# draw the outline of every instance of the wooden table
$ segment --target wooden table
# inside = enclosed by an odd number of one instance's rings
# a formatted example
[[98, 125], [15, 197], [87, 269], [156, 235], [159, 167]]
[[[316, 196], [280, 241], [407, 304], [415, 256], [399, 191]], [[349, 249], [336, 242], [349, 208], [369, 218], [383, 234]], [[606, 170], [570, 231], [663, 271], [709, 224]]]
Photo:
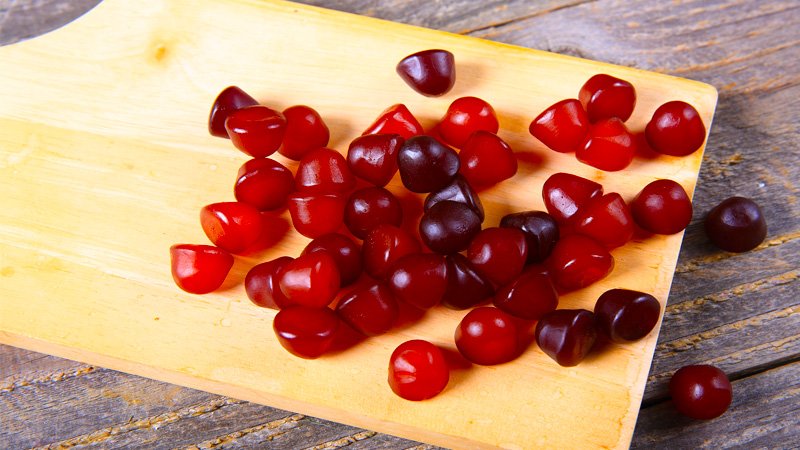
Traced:
[[[547, 0], [539, 1], [472, 2], [465, 0], [422, 1], [312, 0], [305, 3], [670, 74], [707, 82], [719, 88], [719, 102], [695, 197], [695, 217], [687, 231], [632, 446], [686, 448], [744, 445], [750, 447], [791, 447], [800, 442], [800, 300], [797, 294], [800, 259], [800, 210], [798, 206], [800, 87], [800, 5], [795, 1], [746, 2], [741, 0], [680, 2]], [[0, 448], [46, 446], [139, 447], [328, 448], [433, 448], [411, 441], [108, 370], [102, 368], [0, 345]], [[726, 371], [735, 385], [732, 409], [716, 420], [698, 423], [676, 415], [665, 392], [670, 375], [682, 365], [710, 362]], [[732, 195], [749, 196], [762, 206], [770, 227], [767, 241], [752, 252], [736, 255], [719, 251], [706, 241], [702, 225], [703, 215], [718, 202]], [[68, 22], [95, 4], [95, 0], [0, 0], [0, 45], [32, 37]]]

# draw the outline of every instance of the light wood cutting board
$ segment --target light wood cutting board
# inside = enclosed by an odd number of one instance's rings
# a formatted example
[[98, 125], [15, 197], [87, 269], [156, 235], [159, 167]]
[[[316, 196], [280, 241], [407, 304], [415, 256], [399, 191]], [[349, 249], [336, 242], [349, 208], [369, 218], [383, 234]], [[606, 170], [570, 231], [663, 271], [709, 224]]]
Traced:
[[[420, 337], [454, 350], [453, 330], [464, 313], [437, 308], [416, 323], [332, 356], [310, 361], [293, 358], [278, 345], [270, 326], [275, 312], [249, 303], [240, 282], [250, 265], [281, 254], [296, 256], [308, 240], [290, 232], [266, 254], [239, 259], [224, 290], [201, 297], [178, 291], [170, 277], [168, 247], [175, 242], [207, 243], [197, 220], [200, 207], [209, 203], [230, 200], [237, 167], [247, 159], [226, 140], [208, 136], [205, 123], [211, 102], [222, 88], [236, 84], [277, 110], [300, 103], [316, 107], [332, 128], [332, 146], [342, 151], [388, 105], [403, 102], [428, 126], [433, 125], [453, 99], [470, 94], [490, 101], [500, 116], [501, 134], [521, 157], [518, 176], [481, 194], [487, 213], [486, 227], [510, 211], [542, 209], [541, 184], [552, 172], [565, 171], [592, 178], [630, 200], [649, 180], [671, 178], [693, 191], [703, 152], [684, 158], [638, 158], [625, 173], [605, 174], [545, 148], [526, 133], [530, 120], [554, 101], [576, 96], [584, 80], [601, 71], [632, 81], [638, 92], [638, 104], [629, 126], [640, 131], [658, 105], [677, 98], [694, 104], [709, 127], [717, 97], [714, 87], [687, 80], [310, 7], [274, 1], [218, 0], [132, 2], [109, 0], [64, 29], [0, 50], [0, 342], [449, 447], [626, 447], [630, 442], [658, 333], [638, 342], [610, 347], [574, 368], [560, 368], [533, 345], [514, 363], [453, 371], [450, 386], [437, 398], [422, 402], [407, 402], [393, 395], [385, 382], [389, 354], [401, 341]], [[618, 267], [606, 280], [561, 299], [561, 308], [592, 308], [598, 294], [618, 286], [651, 292], [665, 304], [682, 236], [640, 238], [613, 252]], [[410, 90], [393, 71], [404, 55], [427, 48], [447, 48], [456, 55], [458, 79], [454, 90], [443, 98], [427, 99]], [[397, 178], [389, 187], [400, 193]]]

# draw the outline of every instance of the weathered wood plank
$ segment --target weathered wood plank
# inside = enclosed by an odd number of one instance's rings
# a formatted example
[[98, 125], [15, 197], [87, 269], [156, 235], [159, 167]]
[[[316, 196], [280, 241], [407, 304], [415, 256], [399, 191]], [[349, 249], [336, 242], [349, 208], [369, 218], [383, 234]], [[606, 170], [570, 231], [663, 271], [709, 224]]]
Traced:
[[274, 437], [271, 442], [278, 448], [283, 448], [287, 449], [296, 448], [314, 448], [327, 442], [332, 442], [356, 435], [367, 437], [372, 434], [369, 432], [365, 433], [358, 428], [342, 425], [310, 417], [306, 417], [303, 421], [302, 425], [292, 429], [287, 432]]
[[733, 401], [731, 407], [722, 417], [709, 421], [696, 421], [680, 416], [669, 401], [644, 409], [640, 413], [632, 445], [634, 449], [643, 448], [795, 448], [798, 442], [798, 419], [800, 409], [800, 362], [795, 362], [733, 382]]
[[[678, 264], [670, 293], [670, 304], [676, 304], [700, 296], [741, 284], [752, 283], [761, 279], [786, 273], [797, 267], [800, 258], [797, 254], [800, 232], [796, 232], [791, 235], [780, 237], [770, 237], [759, 248], [744, 254], [732, 254], [717, 250], [711, 250], [708, 255], [695, 258], [681, 258]], [[744, 261], [748, 262], [749, 270], [743, 272], [742, 267]]]
[[187, 450], [210, 448], [237, 449], [255, 449], [267, 447], [273, 449], [291, 449], [304, 448], [316, 450], [322, 450], [346, 447], [350, 449], [401, 449], [412, 448], [422, 450], [436, 450], [440, 448], [407, 440], [296, 414], [277, 420], [237, 431], [195, 444], [181, 447]]
[[58, 28], [80, 16], [100, 2], [97, 0], [71, 0], [67, 1], [61, 0], [0, 0], [0, 45], [5, 45], [33, 37]]
[[426, 1], [391, 1], [377, 2], [369, 0], [346, 0], [340, 1], [318, 0], [303, 0], [302, 3], [399, 22], [463, 34], [472, 33], [484, 29], [503, 25], [526, 18], [547, 14], [557, 10], [574, 6], [592, 0], [549, 0], [533, 2], [522, 0], [501, 1], [495, 0], [480, 2], [465, 0], [456, 0], [432, 2]]
[[[196, 443], [205, 441], [228, 445], [228, 440], [232, 441], [234, 435], [244, 435], [242, 430], [259, 427], [275, 429], [290, 421], [292, 413], [268, 407], [215, 396], [204, 402], [152, 416], [132, 419], [126, 422], [52, 444], [54, 448], [73, 447], [92, 449], [119, 448], [131, 448], [168, 449], [183, 446], [192, 446]], [[227, 440], [218, 437], [230, 435]], [[135, 378], [133, 384], [139, 381]]]
[[278, 421], [274, 424], [265, 424], [249, 428], [184, 447], [186, 449], [197, 449], [217, 447], [221, 445], [227, 449], [259, 448], [267, 445], [271, 448], [282, 449], [311, 448], [336, 448], [355, 441], [372, 437], [375, 433], [348, 426], [299, 415], [289, 417], [284, 421]]
[[0, 393], [0, 442], [8, 443], [11, 448], [29, 447], [42, 445], [89, 433], [98, 429], [126, 423], [133, 418], [151, 417], [212, 400], [214, 395], [143, 378], [124, 376], [109, 370], [90, 367], [63, 379], [16, 387]]
[[299, 426], [301, 422], [305, 420], [305, 416], [294, 414], [287, 417], [263, 424], [230, 432], [205, 441], [182, 447], [185, 449], [190, 450], [210, 448], [238, 449], [277, 448], [273, 440], [276, 436], [284, 434]]
[[[797, 3], [789, 0], [765, 2], [757, 5], [741, 0], [694, 0], [677, 3], [642, 2], [635, 5], [622, 1], [598, 1], [560, 9], [548, 14], [526, 18], [474, 33], [476, 36], [504, 42], [513, 42], [536, 48], [676, 74], [683, 76], [708, 71], [708, 75], [734, 74], [742, 80], [762, 81], [776, 76], [780, 81], [775, 86], [785, 85], [785, 81], [797, 79], [797, 73], [782, 71], [796, 66], [794, 61], [782, 61], [768, 77], [762, 73], [752, 77], [759, 66], [753, 63], [766, 56], [781, 57], [790, 54], [798, 39], [796, 25], [800, 19]], [[707, 82], [722, 81], [718, 85], [725, 86], [733, 81], [729, 75], [725, 80], [702, 79]], [[750, 74], [738, 74], [735, 69], [747, 69]]]
[[60, 377], [63, 373], [88, 366], [82, 363], [59, 358], [0, 344], [0, 391], [6, 390], [12, 385], [20, 383], [30, 383], [34, 381]]
[[[267, 443], [291, 449], [300, 441], [305, 445], [314, 436], [318, 442], [307, 445], [322, 448], [336, 448], [346, 445], [353, 448], [396, 448], [417, 446], [415, 442], [303, 416], [273, 408], [234, 400], [120, 373], [96, 368], [75, 362], [4, 346], [5, 361], [11, 361], [26, 374], [39, 373], [43, 369], [65, 369], [46, 377], [41, 376], [35, 380], [5, 385], [0, 404], [12, 405], [6, 413], [25, 414], [16, 421], [0, 413], [0, 421], [5, 425], [0, 432], [0, 442], [23, 446], [47, 444], [51, 447], [110, 448], [146, 447], [155, 449], [181, 447], [202, 448], [217, 446], [224, 448], [256, 448]], [[45, 401], [57, 396], [59, 402], [45, 406], [52, 417], [36, 417], [36, 421], [56, 420], [62, 424], [49, 435], [43, 435], [40, 429], [23, 428], [18, 422], [32, 417]], [[142, 411], [131, 407], [139, 405], [151, 406], [166, 395], [168, 389], [182, 396], [192, 394], [179, 403], [172, 400], [164, 411], [156, 409], [154, 415], [141, 415]], [[11, 438], [11, 433], [18, 437], [27, 433], [40, 434], [45, 440], [27, 441]], [[97, 389], [99, 383], [106, 390], [99, 396], [76, 397]], [[110, 424], [104, 428], [95, 429], [96, 424]], [[75, 409], [82, 419], [74, 420]], [[36, 364], [43, 360], [52, 361], [44, 365]], [[87, 433], [86, 423], [94, 424]], [[64, 420], [65, 414], [70, 414], [70, 420]]]
[[401, 449], [428, 450], [438, 450], [442, 448], [430, 445], [416, 443], [409, 440], [384, 434], [378, 434], [368, 439], [360, 440], [352, 443], [347, 446], [347, 450], [370, 450], [374, 449], [378, 450]]
[[717, 327], [739, 323], [761, 315], [791, 307], [796, 306], [798, 301], [786, 303], [797, 290], [799, 272], [795, 270], [787, 273], [739, 286], [729, 290], [668, 306], [665, 316], [668, 326], [663, 327], [661, 338], [663, 343], [668, 343]]
[[[762, 114], [773, 114], [773, 109], [786, 117], [798, 117], [800, 109], [793, 99], [800, 94], [800, 86], [792, 86], [764, 95], [775, 101], [742, 103], [745, 94], [740, 92], [723, 93], [718, 104], [716, 117], [694, 198], [696, 223], [687, 230], [679, 262], [679, 271], [685, 261], [715, 257], [721, 253], [707, 242], [702, 226], [702, 219], [709, 210], [720, 201], [732, 195], [738, 195], [752, 198], [759, 203], [767, 218], [769, 231], [767, 245], [777, 246], [795, 239], [800, 235], [800, 206], [798, 202], [798, 187], [796, 182], [800, 177], [800, 145], [795, 138], [798, 130], [796, 125], [783, 131], [777, 132], [773, 126], [760, 124], [734, 125], [735, 121], [748, 120]], [[754, 267], [746, 262], [754, 253], [742, 255], [741, 267]], [[766, 66], [770, 66], [772, 61], [761, 61]]]
[[[669, 302], [665, 312], [665, 324], [662, 328], [660, 339], [670, 340], [706, 329], [796, 304], [797, 300], [791, 294], [797, 290], [800, 262], [800, 239], [780, 246], [771, 247], [755, 252], [747, 258], [753, 269], [743, 271], [738, 260], [734, 257], [708, 264], [708, 268], [693, 273], [676, 276]], [[775, 289], [781, 286], [786, 288]]]
[[[680, 367], [691, 364], [707, 363], [715, 365], [733, 377], [737, 377], [759, 369], [772, 367], [800, 357], [800, 303], [795, 305], [702, 331], [698, 333], [658, 344], [644, 397], [645, 402], [651, 402], [666, 395], [666, 388], [670, 375]], [[770, 295], [769, 289], [764, 295]]]

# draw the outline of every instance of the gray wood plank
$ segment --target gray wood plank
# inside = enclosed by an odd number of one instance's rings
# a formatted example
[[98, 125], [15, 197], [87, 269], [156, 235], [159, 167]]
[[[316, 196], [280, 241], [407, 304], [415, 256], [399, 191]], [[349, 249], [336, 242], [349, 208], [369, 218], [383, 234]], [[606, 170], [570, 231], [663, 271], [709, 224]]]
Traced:
[[523, 0], [493, 0], [477, 2], [470, 0], [428, 1], [417, 0], [407, 1], [341, 0], [337, 1], [323, 0], [301, 0], [302, 3], [414, 25], [465, 34], [500, 26], [528, 17], [533, 17], [550, 13], [557, 10], [574, 6], [592, 0], [543, 0], [534, 2]]
[[[233, 400], [223, 397], [212, 397], [208, 401], [149, 417], [132, 418], [126, 422], [78, 436], [52, 444], [54, 448], [74, 447], [84, 449], [127, 448], [146, 448], [155, 450], [168, 449], [183, 446], [192, 446], [196, 443], [206, 441], [225, 447], [230, 442], [247, 434], [247, 430], [258, 428], [276, 431], [296, 416], [288, 412], [264, 406]], [[136, 383], [140, 379], [134, 379], [130, 383]]]
[[718, 418], [708, 421], [699, 421], [680, 416], [669, 401], [644, 409], [640, 413], [631, 449], [673, 448], [796, 448], [798, 444], [798, 417], [800, 413], [798, 398], [800, 391], [800, 361], [732, 382], [734, 399], [728, 411]]
[[671, 341], [659, 342], [650, 373], [644, 399], [649, 402], [664, 396], [669, 378], [674, 371], [685, 365], [703, 363], [709, 363], [717, 366], [730, 376], [735, 378], [759, 369], [775, 366], [800, 357], [800, 303], [795, 305], [709, 329]]
[[230, 432], [205, 441], [182, 447], [189, 450], [210, 448], [233, 449], [245, 449], [276, 448], [276, 444], [273, 441], [274, 438], [290, 432], [295, 428], [302, 426], [301, 423], [305, 420], [305, 416], [296, 414], [284, 418], [267, 423]]
[[58, 28], [70, 22], [98, 4], [100, 0], [0, 0], [0, 45], [5, 45], [33, 37]]
[[[525, 46], [675, 74], [681, 76], [703, 74], [702, 80], [728, 87], [734, 80], [727, 76], [723, 80], [712, 77], [734, 73], [738, 79], [758, 82], [776, 76], [780, 81], [775, 86], [784, 85], [783, 80], [796, 80], [798, 74], [782, 70], [794, 67], [795, 62], [782, 60], [781, 56], [790, 54], [799, 37], [793, 27], [798, 21], [798, 3], [790, 0], [763, 2], [756, 4], [742, 0], [693, 0], [679, 3], [665, 2], [639, 2], [635, 5], [624, 1], [597, 1], [559, 9], [548, 14], [527, 17], [493, 28], [472, 33], [477, 36], [509, 43], [521, 43]], [[769, 55], [777, 56], [775, 73], [750, 77], [760, 67], [751, 63]], [[732, 69], [754, 70], [749, 74], [735, 73]]]
[[[748, 273], [742, 273], [738, 283], [731, 273], [731, 280], [726, 279], [726, 267], [716, 267], [731, 264], [736, 267], [737, 263], [727, 260], [713, 266], [708, 272], [720, 274], [719, 280], [708, 279], [708, 283], [716, 285], [715, 289], [698, 285], [696, 292], [686, 291], [698, 296], [689, 298], [675, 298], [671, 296], [665, 312], [660, 338], [668, 341], [716, 327], [753, 317], [768, 312], [797, 305], [798, 299], [793, 299], [792, 293], [797, 292], [800, 275], [797, 261], [800, 261], [800, 240], [792, 243], [763, 250], [750, 259], [754, 265], [764, 261], [764, 266], [760, 269], [754, 269], [755, 277]], [[764, 259], [770, 259], [781, 262], [774, 270], [770, 263]], [[794, 270], [785, 263], [789, 259], [794, 265]]]
[[0, 344], [0, 391], [11, 389], [15, 385], [22, 383], [33, 383], [39, 380], [51, 379], [65, 376], [69, 372], [88, 366], [85, 364], [55, 357]]
[[[420, 445], [412, 441], [304, 416], [273, 408], [240, 401], [192, 390], [7, 346], [0, 346], [0, 360], [17, 369], [8, 383], [0, 385], [0, 405], [10, 406], [0, 413], [0, 441], [12, 446], [26, 447], [46, 444], [50, 447], [101, 448], [121, 448], [144, 447], [156, 449], [180, 447], [193, 448], [261, 448], [268, 443], [279, 448], [292, 448], [299, 443], [321, 448], [405, 448]], [[47, 424], [54, 421], [62, 424], [57, 427], [42, 430], [35, 423]], [[42, 437], [31, 440], [24, 438], [31, 435]], [[33, 427], [24, 422], [34, 421]], [[100, 384], [103, 390], [96, 394]], [[55, 397], [59, 402], [49, 403]]]
[[160, 382], [139, 377], [123, 376], [116, 372], [104, 369], [90, 368], [71, 377], [19, 387], [0, 393], [0, 442], [5, 443], [11, 448], [33, 447], [63, 440], [79, 435], [88, 434], [96, 430], [125, 423], [133, 419], [155, 416], [213, 400], [216, 396], [196, 390], [186, 389]]
[[[795, 237], [781, 242], [777, 245], [767, 244], [746, 254], [732, 254], [712, 249], [707, 256], [692, 259], [683, 258], [679, 261], [670, 292], [669, 305], [673, 307], [678, 304], [711, 295], [743, 285], [751, 285], [748, 292], [759, 288], [759, 282], [766, 279], [780, 277], [784, 274], [791, 273], [800, 265], [800, 240]], [[744, 262], [748, 265], [747, 270], [742, 270]], [[768, 241], [775, 242], [771, 237]]]
[[256, 427], [250, 430], [246, 430], [184, 447], [188, 449], [215, 447], [221, 445], [227, 449], [251, 449], [262, 448], [268, 444], [270, 448], [279, 449], [324, 448], [335, 448], [355, 441], [372, 437], [375, 433], [348, 426], [309, 417], [298, 416], [298, 420], [289, 420], [275, 428], [265, 427]]
[[369, 439], [359, 440], [347, 445], [348, 450], [378, 450], [401, 449], [430, 450], [437, 450], [441, 448], [435, 446], [423, 444], [419, 444], [413, 441], [385, 434], [377, 434]]

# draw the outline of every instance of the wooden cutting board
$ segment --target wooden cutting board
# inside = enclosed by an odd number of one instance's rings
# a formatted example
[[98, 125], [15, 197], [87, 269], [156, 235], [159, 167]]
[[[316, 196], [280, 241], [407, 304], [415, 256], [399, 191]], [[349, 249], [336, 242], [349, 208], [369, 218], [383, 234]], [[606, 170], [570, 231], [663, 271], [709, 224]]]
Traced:
[[[449, 447], [628, 447], [657, 338], [656, 331], [640, 342], [611, 346], [574, 368], [561, 368], [533, 346], [512, 364], [454, 370], [449, 387], [432, 401], [408, 402], [393, 395], [386, 382], [387, 357], [400, 342], [420, 337], [454, 350], [453, 330], [464, 313], [436, 308], [416, 323], [358, 345], [342, 353], [312, 361], [293, 358], [278, 345], [270, 327], [275, 311], [256, 307], [246, 298], [240, 282], [250, 265], [281, 254], [296, 256], [308, 240], [290, 231], [265, 254], [239, 259], [223, 290], [201, 297], [178, 291], [170, 277], [168, 247], [175, 242], [206, 243], [197, 215], [203, 204], [230, 200], [237, 167], [247, 159], [226, 141], [207, 135], [206, 116], [216, 94], [227, 85], [237, 85], [278, 110], [297, 103], [314, 106], [332, 127], [331, 145], [341, 151], [388, 105], [404, 102], [426, 126], [432, 126], [456, 97], [471, 95], [487, 99], [499, 113], [502, 135], [520, 156], [518, 176], [481, 194], [487, 213], [486, 227], [510, 211], [542, 209], [541, 184], [552, 172], [565, 171], [592, 178], [630, 200], [649, 180], [671, 178], [693, 191], [703, 152], [684, 158], [637, 158], [626, 172], [611, 174], [599, 172], [568, 156], [547, 150], [526, 132], [530, 120], [555, 101], [576, 96], [584, 80], [601, 71], [629, 80], [637, 87], [638, 103], [629, 127], [641, 131], [657, 105], [675, 98], [693, 103], [710, 126], [717, 96], [714, 87], [693, 81], [289, 3], [273, 1], [217, 0], [131, 2], [109, 0], [62, 30], [0, 50], [0, 342]], [[560, 308], [591, 308], [600, 292], [616, 287], [649, 291], [665, 304], [682, 236], [666, 237], [643, 237], [614, 252], [617, 268], [606, 280], [562, 298]], [[410, 90], [394, 72], [395, 63], [409, 53], [438, 46], [456, 55], [458, 79], [454, 90], [443, 98], [425, 98]], [[275, 226], [288, 228], [285, 212]], [[389, 188], [401, 192], [396, 178]]]

